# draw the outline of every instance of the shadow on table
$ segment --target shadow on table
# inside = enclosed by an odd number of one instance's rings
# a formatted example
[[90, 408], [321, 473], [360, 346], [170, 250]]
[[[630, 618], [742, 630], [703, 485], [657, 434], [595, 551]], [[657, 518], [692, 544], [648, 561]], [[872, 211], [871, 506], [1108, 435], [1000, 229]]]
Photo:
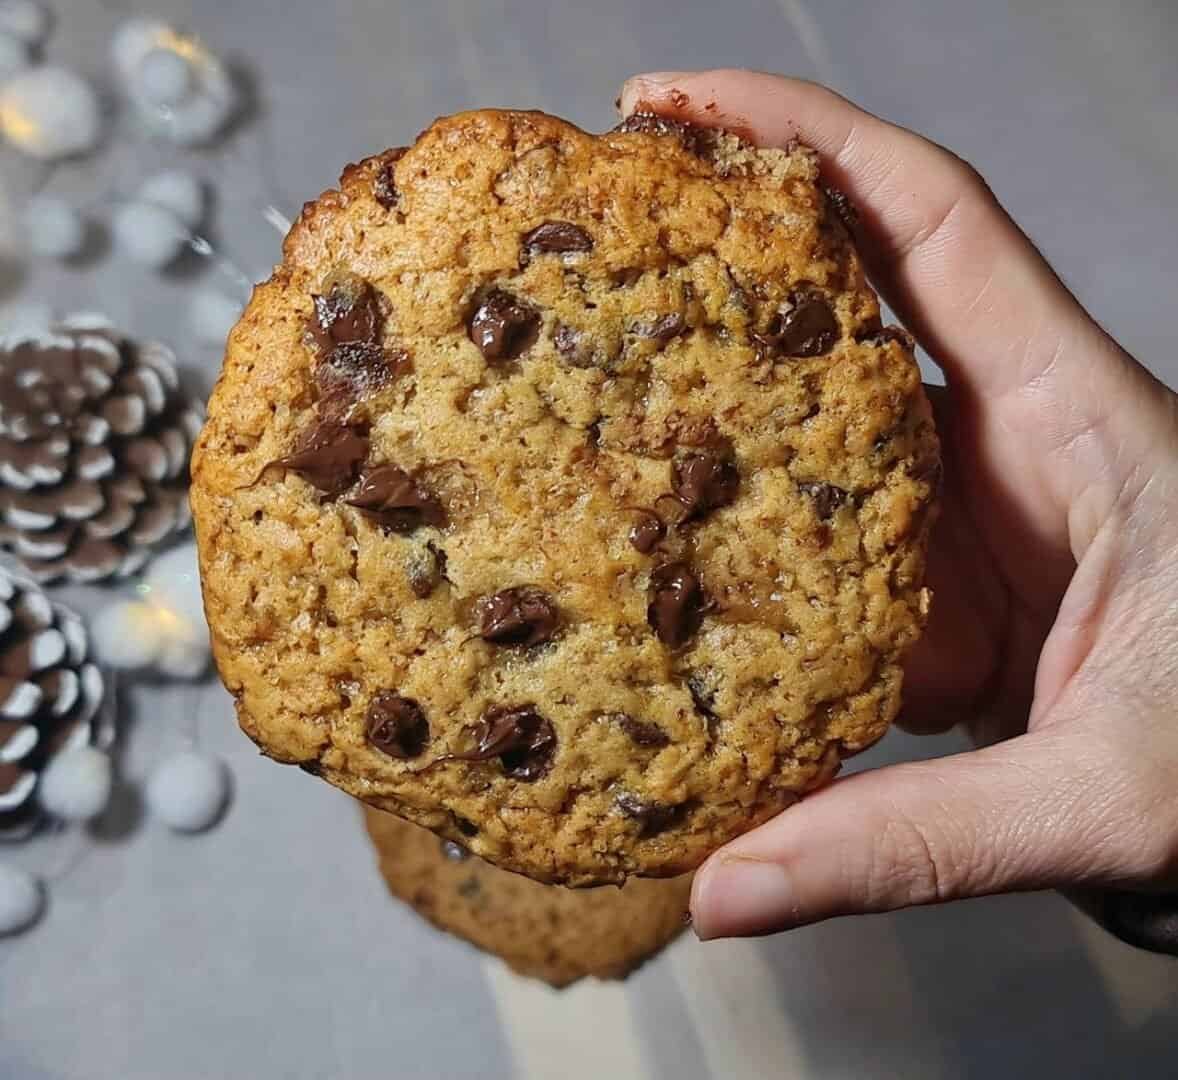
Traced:
[[[1125, 1025], [1068, 903], [1053, 893], [989, 898], [887, 915], [840, 920], [767, 939], [759, 945], [777, 980], [785, 1013], [792, 1018], [814, 1076], [878, 1076], [984, 1078], [1135, 1076], [1140, 1078], [1173, 1077], [1173, 1033], [1178, 1027], [1178, 1009], [1167, 1010], [1138, 1029]], [[960, 746], [951, 740], [918, 740], [896, 735], [864, 762], [873, 767], [901, 758], [951, 752]], [[1136, 954], [1126, 947], [1124, 964], [1133, 965]]]

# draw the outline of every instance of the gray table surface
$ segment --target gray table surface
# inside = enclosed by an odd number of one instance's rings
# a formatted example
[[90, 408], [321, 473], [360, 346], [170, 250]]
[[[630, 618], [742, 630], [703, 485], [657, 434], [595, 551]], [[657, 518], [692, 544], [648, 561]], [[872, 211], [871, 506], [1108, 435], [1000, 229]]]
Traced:
[[[352, 802], [324, 785], [263, 761], [235, 728], [226, 694], [211, 681], [196, 687], [134, 687], [121, 762], [127, 785], [116, 812], [92, 837], [52, 835], [2, 854], [53, 876], [51, 910], [30, 934], [0, 943], [0, 1079], [9, 1080], [253, 1077], [727, 1077], [1173, 1077], [1178, 1032], [1178, 964], [1111, 942], [1052, 895], [1000, 898], [811, 928], [763, 941], [701, 945], [687, 937], [623, 986], [586, 985], [560, 995], [520, 981], [459, 943], [438, 936], [384, 896]], [[210, 237], [233, 263], [262, 278], [277, 255], [277, 236], [261, 215], [268, 204], [287, 214], [334, 181], [342, 163], [409, 139], [437, 114], [484, 104], [541, 107], [595, 129], [610, 125], [617, 84], [633, 70], [738, 64], [823, 78], [876, 111], [930, 134], [974, 161], [1077, 293], [1117, 337], [1172, 385], [1178, 380], [1173, 310], [1178, 282], [1178, 8], [1169, 0], [1040, 2], [731, 0], [713, 4], [673, 0], [356, 0], [155, 0], [152, 10], [192, 28], [241, 64], [258, 94], [250, 122], [214, 152], [178, 156], [217, 186]], [[160, 279], [113, 258], [78, 268], [0, 262], [0, 300], [49, 299], [60, 309], [101, 307], [126, 328], [173, 342], [197, 382], [209, 385], [219, 357], [192, 344], [183, 322], [187, 294], [216, 271], [192, 266]], [[180, 840], [140, 815], [133, 789], [194, 721], [203, 744], [232, 763], [237, 795], [226, 821], [207, 835]], [[105, 154], [53, 176], [53, 186], [98, 207], [127, 192], [144, 170], [178, 158], [173, 151], [123, 138]], [[59, 0], [51, 55], [104, 78], [107, 35], [120, 18], [145, 9], [126, 0]], [[954, 738], [919, 741], [893, 734], [863, 764], [950, 752]], [[0, 220], [33, 177], [8, 155], [0, 159]], [[73, 590], [70, 598], [89, 611], [101, 601], [98, 590]]]

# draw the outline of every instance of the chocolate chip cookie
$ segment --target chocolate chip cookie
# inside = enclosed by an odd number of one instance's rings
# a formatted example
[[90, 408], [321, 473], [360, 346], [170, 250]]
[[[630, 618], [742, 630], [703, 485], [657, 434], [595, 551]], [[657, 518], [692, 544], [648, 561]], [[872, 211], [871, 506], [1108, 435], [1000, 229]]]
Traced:
[[758, 150], [729, 135], [636, 115], [608, 134], [592, 135], [542, 113], [478, 111], [436, 121], [413, 145], [348, 166], [337, 189], [307, 205], [285, 241], [283, 262], [258, 289], [233, 334], [194, 459], [193, 503], [214, 653], [244, 729], [267, 752], [457, 842], [493, 863], [543, 881], [582, 885], [678, 874], [833, 776], [841, 760], [881, 738], [899, 707], [902, 659], [925, 623], [924, 554], [939, 471], [938, 444], [908, 336], [884, 325], [835, 201], [822, 190], [815, 155], [803, 146]]
[[471, 854], [465, 848], [385, 812], [366, 809], [365, 824], [377, 854], [379, 870], [390, 892], [439, 928], [501, 958], [516, 972], [562, 988], [588, 975], [606, 979], [623, 978], [676, 937], [685, 928], [692, 876], [663, 881], [634, 879], [619, 889], [611, 886], [575, 890], [553, 885], [544, 885], [494, 867]]

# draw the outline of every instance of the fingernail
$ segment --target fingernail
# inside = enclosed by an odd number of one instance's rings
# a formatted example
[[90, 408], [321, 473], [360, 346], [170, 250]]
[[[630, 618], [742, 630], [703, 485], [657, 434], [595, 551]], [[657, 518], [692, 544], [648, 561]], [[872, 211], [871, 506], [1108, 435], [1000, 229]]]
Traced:
[[666, 72], [654, 72], [637, 75], [627, 79], [623, 86], [617, 102], [619, 110], [623, 116], [628, 116], [643, 100], [645, 92], [672, 84], [682, 77], [682, 73], [670, 71]]
[[800, 921], [797, 897], [788, 873], [780, 864], [748, 856], [732, 854], [715, 857], [697, 875], [692, 900], [693, 929], [701, 940], [762, 933], [795, 925]]

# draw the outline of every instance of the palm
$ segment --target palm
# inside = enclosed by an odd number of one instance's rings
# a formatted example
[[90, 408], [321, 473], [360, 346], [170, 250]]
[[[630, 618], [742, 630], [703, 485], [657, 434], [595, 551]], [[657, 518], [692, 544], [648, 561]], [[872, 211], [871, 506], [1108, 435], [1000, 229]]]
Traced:
[[914, 730], [935, 731], [963, 722], [977, 742], [989, 743], [1025, 731], [1035, 680], [1035, 663], [1068, 579], [1059, 568], [1070, 574], [1071, 553], [1036, 539], [1036, 523], [1025, 507], [1007, 497], [991, 478], [1000, 467], [983, 434], [946, 389], [929, 387], [943, 443], [945, 473], [941, 516], [934, 528], [929, 556], [929, 583], [934, 593], [930, 630], [909, 661], [904, 725]]

